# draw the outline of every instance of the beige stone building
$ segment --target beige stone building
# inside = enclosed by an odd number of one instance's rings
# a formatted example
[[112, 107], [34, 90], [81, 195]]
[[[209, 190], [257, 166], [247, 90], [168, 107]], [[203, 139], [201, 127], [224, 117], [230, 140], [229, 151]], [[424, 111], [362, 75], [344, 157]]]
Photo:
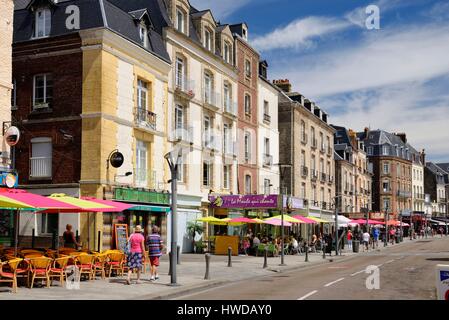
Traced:
[[371, 195], [372, 177], [372, 171], [368, 164], [367, 155], [365, 149], [364, 142], [357, 138], [357, 134], [352, 130], [337, 126], [333, 126], [336, 130], [334, 147], [335, 151], [336, 179], [336, 195], [339, 196], [338, 201], [338, 212], [355, 219], [365, 217], [366, 211], [371, 211], [372, 207]]
[[0, 132], [0, 171], [8, 169], [10, 165], [9, 147], [5, 142], [3, 136], [3, 124], [8, 125], [11, 118], [11, 108], [14, 104], [14, 95], [12, 79], [12, 51], [13, 21], [13, 14], [14, 4], [12, 0], [0, 0], [0, 50], [0, 54], [2, 61], [2, 65], [0, 69], [0, 125], [2, 125]]
[[332, 219], [335, 192], [334, 151], [334, 130], [328, 123], [328, 115], [313, 102], [304, 98], [300, 93], [291, 92], [291, 86], [288, 80], [278, 80], [273, 82], [284, 91], [279, 96], [279, 140], [280, 164], [291, 164], [293, 168], [287, 168], [281, 176], [288, 193], [303, 200], [303, 208], [297, 211], [309, 215], [320, 216], [325, 219]]

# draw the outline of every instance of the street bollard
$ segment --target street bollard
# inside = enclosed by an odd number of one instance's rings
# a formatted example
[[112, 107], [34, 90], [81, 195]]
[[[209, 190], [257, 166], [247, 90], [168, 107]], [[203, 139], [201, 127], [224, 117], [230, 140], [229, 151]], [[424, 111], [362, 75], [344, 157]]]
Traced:
[[171, 275], [172, 271], [171, 271], [172, 269], [172, 264], [171, 266], [172, 257], [171, 259], [172, 253], [173, 252], [169, 252], [169, 268], [168, 275]]
[[309, 262], [308, 258], [308, 254], [309, 248], [307, 244], [305, 247], [305, 262]]
[[232, 257], [231, 259], [232, 255], [232, 248], [230, 247], [228, 247], [228, 267], [232, 267], [232, 259], [231, 261]]
[[210, 261], [211, 257], [209, 253], [207, 253], [205, 254], [206, 266], [206, 270], [204, 280], [210, 280], [210, 272], [209, 274], [210, 266]]
[[326, 248], [326, 244], [324, 244], [323, 247], [323, 259], [325, 259]]
[[33, 227], [32, 232], [32, 237], [31, 246], [33, 250], [35, 247], [35, 230]]
[[180, 262], [180, 247], [178, 244], [177, 249], [177, 265], [178, 265], [182, 264]]
[[268, 248], [269, 247], [265, 246], [264, 251], [264, 263], [263, 267], [264, 269], [268, 267], [267, 259], [268, 255]]

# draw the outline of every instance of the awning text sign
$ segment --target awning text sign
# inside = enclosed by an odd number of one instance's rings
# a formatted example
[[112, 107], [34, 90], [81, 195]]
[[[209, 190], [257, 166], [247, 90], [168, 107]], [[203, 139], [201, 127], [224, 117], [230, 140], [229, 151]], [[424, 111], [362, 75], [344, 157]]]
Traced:
[[224, 195], [220, 196], [209, 196], [210, 206], [213, 208], [240, 208], [244, 209], [259, 208], [278, 208], [278, 195]]

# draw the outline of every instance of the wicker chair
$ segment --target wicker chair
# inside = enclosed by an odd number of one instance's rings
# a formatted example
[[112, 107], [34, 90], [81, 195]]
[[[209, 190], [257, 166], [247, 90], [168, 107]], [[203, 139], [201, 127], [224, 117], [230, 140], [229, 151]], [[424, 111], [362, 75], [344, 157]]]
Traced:
[[29, 279], [30, 267], [28, 261], [24, 259], [18, 258], [14, 258], [7, 261], [8, 266], [11, 272], [15, 274], [16, 278], [17, 279], [21, 278], [22, 279], [26, 279], [27, 283], [27, 286], [29, 286]]
[[53, 261], [51, 258], [45, 257], [39, 257], [37, 258], [32, 258], [29, 260], [31, 277], [31, 284], [30, 288], [33, 288], [34, 282], [35, 279], [39, 279], [46, 280], [46, 285], [48, 289], [50, 286], [50, 276], [49, 278], [50, 270]]
[[3, 271], [3, 266], [8, 265], [8, 262], [1, 262], [0, 260], [0, 282], [8, 283], [9, 281], [12, 285], [12, 289], [13, 293], [17, 293], [17, 278], [15, 273], [13, 272], [7, 272]]
[[112, 273], [112, 271], [116, 271], [118, 275], [123, 275], [124, 272], [125, 254], [121, 252], [114, 252], [108, 254], [108, 259], [106, 263], [106, 268], [108, 273], [108, 277], [110, 277]]
[[149, 253], [150, 252], [146, 251], [145, 250], [142, 262], [142, 273], [145, 274], [146, 272], [146, 271], [151, 264], [150, 265]]
[[106, 253], [102, 253], [104, 254], [99, 254], [95, 255], [94, 263], [93, 268], [93, 275], [94, 279], [96, 277], [97, 273], [101, 273], [101, 279], [105, 279], [106, 271], [105, 267], [108, 256]]
[[80, 275], [82, 276], [83, 274], [88, 275], [90, 281], [91, 280], [93, 279], [94, 264], [95, 256], [87, 254], [81, 254], [75, 257], [75, 263], [77, 267], [78, 267], [80, 271]]
[[65, 270], [69, 261], [70, 257], [66, 256], [67, 257], [63, 257], [55, 259], [54, 258], [53, 265], [50, 269], [49, 276], [51, 281], [50, 282], [50, 286], [52, 285], [53, 279], [54, 278], [58, 278], [59, 281], [61, 286], [64, 286], [65, 272]]

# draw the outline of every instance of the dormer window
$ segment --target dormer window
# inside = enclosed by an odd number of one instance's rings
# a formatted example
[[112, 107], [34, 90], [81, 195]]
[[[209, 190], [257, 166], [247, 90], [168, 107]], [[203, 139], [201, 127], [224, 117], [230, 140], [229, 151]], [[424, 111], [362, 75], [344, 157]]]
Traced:
[[231, 63], [231, 45], [227, 42], [225, 42], [224, 45], [223, 52], [223, 56], [224, 60], [228, 63]]
[[140, 24], [139, 27], [139, 33], [140, 41], [143, 47], [148, 48], [148, 33], [147, 28], [144, 24]]
[[177, 23], [176, 27], [179, 32], [186, 33], [185, 30], [185, 14], [179, 9], [177, 9], [177, 13], [176, 18]]
[[242, 30], [242, 35], [244, 40], [248, 40], [248, 34], [246, 29], [244, 27]]
[[47, 37], [50, 35], [51, 23], [51, 13], [50, 9], [46, 8], [41, 8], [36, 11], [35, 16], [35, 38]]
[[212, 47], [212, 34], [209, 29], [205, 29], [204, 34], [204, 44], [205, 48], [211, 51]]

